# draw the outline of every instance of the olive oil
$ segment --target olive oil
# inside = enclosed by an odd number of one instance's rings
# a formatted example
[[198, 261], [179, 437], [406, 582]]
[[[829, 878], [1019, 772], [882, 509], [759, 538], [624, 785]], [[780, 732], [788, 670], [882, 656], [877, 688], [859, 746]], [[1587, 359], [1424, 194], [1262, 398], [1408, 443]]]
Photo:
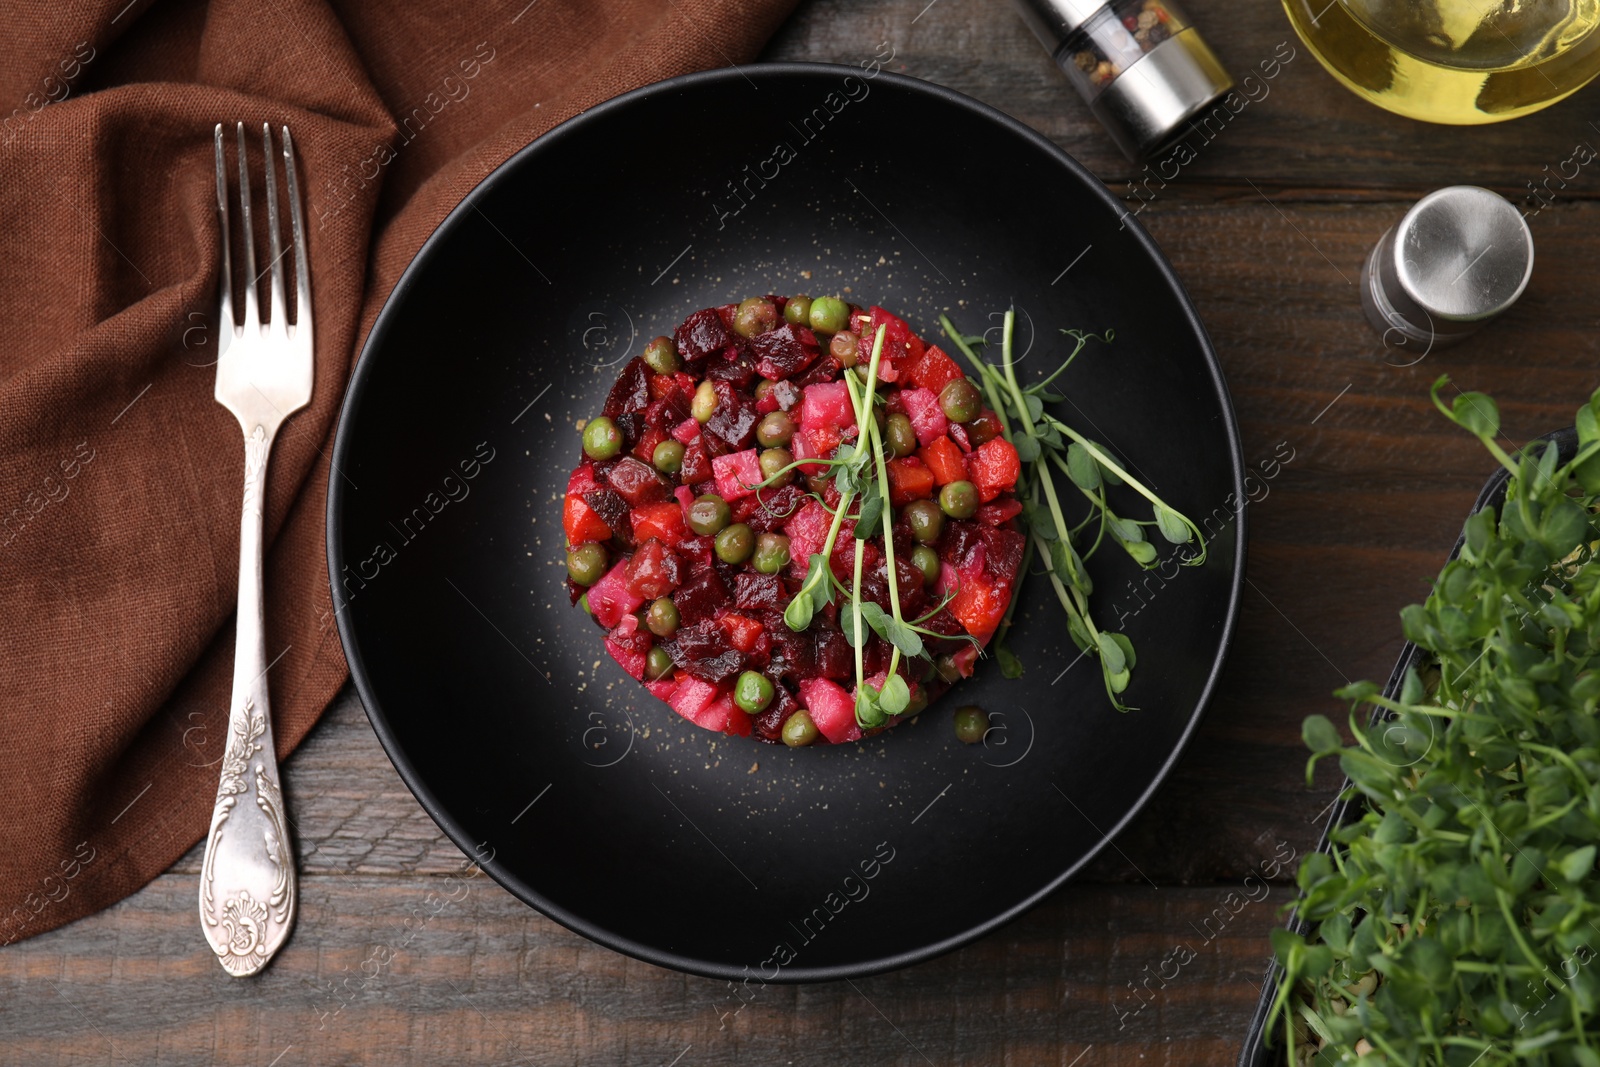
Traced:
[[1591, 81], [1600, 71], [1600, 0], [1282, 0], [1293, 26], [1324, 67], [1357, 95], [1381, 107], [1415, 119], [1444, 124], [1483, 124], [1519, 117], [1559, 101]]

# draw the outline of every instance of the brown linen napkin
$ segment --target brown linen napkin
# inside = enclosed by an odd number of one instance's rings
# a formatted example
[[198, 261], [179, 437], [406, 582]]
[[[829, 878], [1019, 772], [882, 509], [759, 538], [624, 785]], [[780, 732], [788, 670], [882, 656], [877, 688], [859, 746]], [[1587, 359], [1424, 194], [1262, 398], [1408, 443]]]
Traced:
[[298, 745], [347, 676], [329, 604], [323, 526], [332, 439], [343, 390], [361, 342], [401, 271], [447, 212], [488, 172], [533, 138], [597, 102], [663, 77], [750, 60], [795, 0], [494, 0], [490, 4], [386, 4], [285, 0], [267, 4], [97, 0], [85, 6], [40, 4], [13, 11], [0, 41], [0, 798], [0, 944], [35, 935], [117, 901], [158, 875], [205, 833], [216, 785], [230, 689], [243, 454], [238, 424], [213, 400], [218, 254], [212, 150], [214, 123], [289, 124], [296, 142], [307, 205], [317, 338], [315, 397], [279, 434], [270, 465], [266, 516], [267, 636], [279, 758]]

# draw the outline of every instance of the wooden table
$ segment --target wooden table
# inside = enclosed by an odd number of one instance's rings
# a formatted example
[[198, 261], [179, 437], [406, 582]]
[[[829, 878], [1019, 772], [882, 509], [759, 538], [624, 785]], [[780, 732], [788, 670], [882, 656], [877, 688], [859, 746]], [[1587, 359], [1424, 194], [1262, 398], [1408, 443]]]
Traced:
[[1146, 182], [1118, 153], [1002, 0], [814, 0], [802, 4], [763, 57], [853, 62], [891, 44], [891, 68], [975, 95], [1043, 131], [1123, 195], [1178, 267], [1215, 342], [1237, 404], [1247, 461], [1255, 468], [1247, 591], [1230, 665], [1201, 730], [1156, 800], [1084, 876], [1012, 926], [943, 959], [856, 983], [768, 988], [736, 1017], [725, 1019], [728, 985], [639, 964], [563, 930], [486, 879], [462, 877], [463, 860], [398, 781], [349, 687], [286, 769], [299, 831], [302, 901], [298, 933], [261, 979], [225, 981], [194, 926], [198, 849], [141, 892], [106, 912], [0, 952], [0, 1062], [214, 1064], [710, 1064], [1228, 1064], [1237, 1056], [1287, 889], [1281, 876], [1265, 898], [1249, 876], [1271, 860], [1309, 849], [1336, 784], [1330, 773], [1306, 789], [1298, 725], [1309, 711], [1340, 714], [1329, 690], [1349, 679], [1385, 676], [1401, 642], [1397, 610], [1425, 593], [1491, 463], [1478, 445], [1430, 410], [1426, 386], [1441, 372], [1500, 399], [1506, 434], [1517, 443], [1563, 424], [1596, 384], [1593, 298], [1600, 255], [1600, 177], [1583, 172], [1531, 221], [1539, 257], [1529, 292], [1500, 323], [1458, 347], [1419, 354], [1384, 346], [1361, 317], [1355, 284], [1366, 251], [1421, 193], [1462, 181], [1489, 186], [1519, 201], [1582, 141], [1597, 141], [1594, 90], [1517, 123], [1468, 129], [1423, 126], [1371, 108], [1337, 86], [1295, 38], [1276, 3], [1187, 0], [1216, 51], [1240, 79], [1286, 47], [1295, 56], [1175, 180]]

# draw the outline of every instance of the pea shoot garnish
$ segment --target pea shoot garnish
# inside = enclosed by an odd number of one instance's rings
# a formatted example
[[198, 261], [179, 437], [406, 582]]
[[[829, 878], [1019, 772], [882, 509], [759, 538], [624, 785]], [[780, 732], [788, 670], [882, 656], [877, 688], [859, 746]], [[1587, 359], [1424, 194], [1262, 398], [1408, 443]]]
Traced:
[[[1205, 539], [1197, 526], [1130, 475], [1105, 447], [1083, 435], [1044, 407], [1067, 399], [1049, 388], [1068, 368], [1091, 340], [1112, 341], [1111, 332], [1097, 338], [1079, 331], [1061, 331], [1076, 343], [1058, 369], [1027, 387], [1019, 382], [1013, 352], [1014, 310], [1007, 309], [1004, 318], [999, 367], [979, 357], [974, 350], [985, 338], [961, 334], [946, 315], [939, 318], [944, 331], [977, 373], [985, 396], [998, 417], [1003, 435], [1015, 446], [1023, 467], [1015, 492], [1024, 501], [1023, 522], [1054, 592], [1067, 615], [1069, 633], [1079, 650], [1098, 656], [1107, 697], [1118, 710], [1131, 710], [1121, 700], [1137, 660], [1128, 636], [1103, 630], [1093, 621], [1089, 601], [1094, 586], [1084, 564], [1109, 538], [1145, 570], [1157, 566], [1160, 551], [1146, 537], [1145, 528], [1153, 526], [1169, 544], [1195, 546], [1178, 557], [1184, 566], [1198, 566], [1206, 559]], [[994, 639], [996, 656], [1006, 677], [1019, 677], [1023, 666], [1005, 644], [1017, 601], [1016, 591]], [[1108, 496], [1107, 486], [1127, 486], [1150, 507], [1151, 519], [1133, 519], [1118, 513]], [[1088, 511], [1075, 525], [1068, 521], [1052, 467], [1087, 501]]]
[[[1592, 966], [1600, 940], [1600, 900], [1593, 873], [1600, 824], [1600, 569], [1591, 567], [1600, 537], [1600, 391], [1577, 412], [1577, 451], [1564, 462], [1553, 440], [1509, 455], [1499, 444], [1499, 409], [1484, 393], [1463, 393], [1446, 405], [1440, 377], [1431, 394], [1445, 416], [1474, 435], [1509, 473], [1503, 500], [1469, 517], [1458, 556], [1445, 565], [1425, 602], [1401, 611], [1404, 633], [1423, 653], [1392, 696], [1366, 681], [1337, 692], [1350, 703], [1351, 746], [1323, 715], [1305, 720], [1309, 778], [1318, 761], [1337, 756], [1360, 813], [1331, 832], [1328, 851], [1308, 854], [1298, 871], [1298, 913], [1310, 926], [1310, 936], [1279, 929], [1272, 940], [1285, 973], [1269, 1018], [1269, 1033], [1282, 1035], [1290, 1062], [1600, 1065], [1600, 969]], [[1368, 705], [1381, 709], [1381, 719], [1366, 722]]]

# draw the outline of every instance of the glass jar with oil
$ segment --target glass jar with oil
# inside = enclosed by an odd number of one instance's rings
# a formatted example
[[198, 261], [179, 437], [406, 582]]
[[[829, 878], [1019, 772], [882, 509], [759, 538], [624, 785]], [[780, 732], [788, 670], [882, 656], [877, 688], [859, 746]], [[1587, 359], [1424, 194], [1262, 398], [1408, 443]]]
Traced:
[[1506, 120], [1536, 111], [1567, 97], [1600, 73], [1600, 0], [1283, 0], [1292, 24], [1322, 65], [1356, 94], [1384, 108], [1419, 120], [1449, 124], [1479, 124]]

